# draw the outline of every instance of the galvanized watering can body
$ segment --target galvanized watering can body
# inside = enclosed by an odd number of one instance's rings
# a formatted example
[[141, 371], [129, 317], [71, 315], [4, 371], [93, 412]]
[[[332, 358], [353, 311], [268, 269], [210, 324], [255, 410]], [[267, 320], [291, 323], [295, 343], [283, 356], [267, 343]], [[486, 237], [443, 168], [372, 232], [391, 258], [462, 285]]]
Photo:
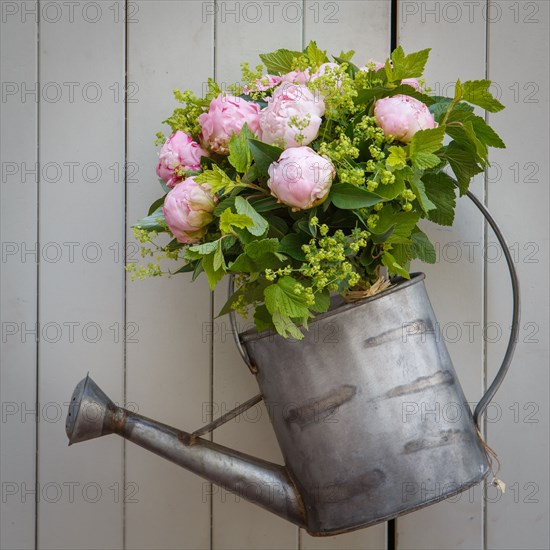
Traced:
[[487, 458], [443, 340], [437, 332], [438, 325], [421, 274], [359, 304], [344, 305], [315, 319], [301, 342], [287, 340], [269, 333], [244, 333], [241, 338], [252, 364], [257, 367], [257, 379], [290, 475], [304, 503], [308, 531], [317, 534], [332, 534], [374, 524], [437, 501], [479, 482], [489, 472]]
[[[88, 376], [74, 390], [66, 424], [70, 444], [115, 433], [261, 506], [318, 536], [342, 533], [387, 520], [438, 501], [480, 482], [489, 472], [488, 458], [476, 427], [483, 412], [498, 389], [511, 362], [519, 327], [519, 285], [511, 256], [499, 228], [481, 203], [469, 193], [495, 232], [501, 244], [512, 278], [513, 318], [510, 339], [501, 368], [472, 415], [453, 368], [425, 288], [423, 274], [415, 274], [410, 281], [401, 280], [389, 290], [356, 304], [333, 303], [330, 311], [313, 319], [303, 341], [295, 342], [270, 333], [245, 332], [235, 340], [242, 355], [256, 377], [262, 394], [195, 433], [184, 432], [116, 406]], [[263, 398], [284, 457], [285, 465], [272, 464], [199, 437]]]

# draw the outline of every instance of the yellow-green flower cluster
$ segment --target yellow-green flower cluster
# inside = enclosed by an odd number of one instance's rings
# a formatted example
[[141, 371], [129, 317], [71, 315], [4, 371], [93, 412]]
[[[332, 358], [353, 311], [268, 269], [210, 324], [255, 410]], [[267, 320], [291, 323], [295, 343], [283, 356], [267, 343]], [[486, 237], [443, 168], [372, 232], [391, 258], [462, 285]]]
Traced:
[[310, 240], [309, 244], [303, 245], [302, 249], [306, 256], [306, 262], [300, 269], [300, 273], [311, 280], [311, 287], [321, 290], [326, 288], [331, 291], [339, 291], [343, 282], [346, 288], [353, 287], [360, 281], [361, 277], [349, 259], [359, 252], [363, 248], [367, 246], [368, 232], [357, 230], [347, 237], [342, 230], [335, 231], [333, 235], [328, 235], [329, 228], [324, 224], [318, 227], [322, 238]]
[[320, 143], [319, 154], [326, 156], [333, 161], [337, 163], [350, 159], [354, 159], [358, 158], [360, 153], [358, 148], [354, 146], [351, 139], [345, 134], [342, 131], [339, 136], [329, 143], [325, 142]]

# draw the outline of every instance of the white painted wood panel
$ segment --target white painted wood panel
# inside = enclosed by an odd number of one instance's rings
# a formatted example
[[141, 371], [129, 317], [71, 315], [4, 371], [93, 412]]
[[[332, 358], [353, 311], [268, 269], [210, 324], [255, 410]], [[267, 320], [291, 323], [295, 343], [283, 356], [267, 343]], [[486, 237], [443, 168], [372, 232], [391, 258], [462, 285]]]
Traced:
[[[202, 17], [203, 1], [147, 1], [134, 3], [138, 10], [128, 22], [128, 90], [135, 90], [135, 96], [128, 105], [128, 126], [127, 141], [129, 166], [135, 175], [127, 185], [128, 261], [136, 260], [134, 238], [129, 226], [147, 213], [148, 206], [163, 194], [155, 172], [158, 148], [154, 144], [156, 131], [162, 130], [169, 135], [169, 126], [161, 124], [177, 105], [172, 95], [173, 89], [192, 89], [199, 95], [213, 68], [213, 25]], [[211, 345], [205, 329], [211, 318], [210, 294], [205, 279], [191, 284], [189, 274], [127, 283], [127, 321], [138, 327], [137, 342], [127, 342], [127, 401], [136, 403], [140, 413], [184, 430], [192, 431], [202, 424], [202, 410], [209, 399], [210, 381]], [[126, 481], [138, 487], [137, 502], [126, 502], [125, 547], [133, 549], [208, 548], [210, 544], [210, 506], [207, 488], [202, 479], [128, 442], [126, 448]]]
[[[253, 67], [260, 63], [259, 54], [283, 47], [301, 50], [303, 20], [301, 3], [285, 0], [271, 5], [261, 2], [244, 2], [223, 1], [217, 3], [217, 12], [215, 16], [216, 40], [215, 79], [225, 85], [240, 81], [240, 63], [247, 61]], [[298, 528], [272, 514], [225, 491], [214, 488], [212, 504], [213, 518], [212, 544], [214, 549], [269, 549], [275, 547], [282, 549], [293, 549], [298, 547]], [[228, 316], [214, 319], [213, 350], [213, 409], [215, 418], [258, 393], [257, 383], [237, 352], [231, 333]], [[213, 438], [216, 442], [277, 463], [283, 462], [265, 407], [261, 404], [214, 432]], [[215, 292], [214, 311], [215, 316], [226, 301], [227, 292], [223, 282]], [[239, 318], [242, 327], [245, 322]]]
[[[438, 257], [436, 264], [431, 265], [415, 262], [413, 268], [426, 273], [426, 285], [440, 325], [440, 335], [445, 340], [467, 400], [474, 403], [481, 397], [483, 374], [483, 346], [481, 327], [483, 323], [483, 260], [480, 252], [484, 243], [483, 217], [466, 197], [459, 199], [453, 228], [438, 226], [426, 221], [425, 230], [435, 246]], [[470, 19], [459, 3], [426, 1], [418, 2], [400, 0], [398, 12], [398, 42], [409, 52], [431, 47], [432, 50], [425, 74], [427, 83], [437, 95], [453, 96], [455, 79], [468, 80], [485, 78], [485, 51], [486, 33], [485, 22], [479, 15]], [[482, 548], [483, 542], [482, 499], [480, 485], [460, 495], [397, 520], [399, 549], [431, 548], [435, 549]], [[483, 175], [474, 178], [471, 189], [483, 201]], [[442, 491], [428, 482], [418, 484], [418, 491]], [[429, 414], [427, 410], [434, 410], [434, 404], [419, 402], [419, 414]], [[451, 11], [458, 6], [456, 15]]]
[[39, 276], [39, 308], [40, 340], [38, 362], [39, 403], [54, 404], [61, 410], [54, 420], [44, 419], [38, 424], [38, 482], [39, 488], [37, 545], [42, 549], [120, 548], [122, 544], [123, 504], [116, 490], [123, 481], [122, 440], [115, 438], [106, 438], [68, 448], [64, 427], [66, 406], [76, 383], [89, 371], [116, 402], [122, 399], [124, 346], [119, 334], [124, 322], [124, 264], [113, 256], [111, 246], [122, 241], [125, 230], [124, 205], [124, 185], [120, 170], [124, 161], [124, 103], [117, 91], [124, 83], [124, 25], [114, 18], [113, 6], [122, 7], [123, 2], [93, 4], [77, 3], [71, 15], [65, 2], [51, 2], [40, 5], [39, 75], [41, 94], [39, 125], [41, 175], [39, 183], [40, 216], [39, 227], [41, 247], [47, 247], [47, 259], [41, 258]]
[[0, 193], [0, 236], [2, 255], [0, 266], [1, 320], [2, 339], [0, 345], [0, 397], [2, 418], [0, 424], [0, 477], [2, 485], [2, 498], [0, 504], [0, 549], [21, 549], [34, 547], [36, 502], [31, 492], [35, 490], [36, 388], [36, 340], [33, 334], [37, 319], [37, 263], [35, 254], [37, 235], [37, 183], [35, 174], [37, 159], [37, 101], [33, 94], [26, 95], [23, 91], [36, 89], [37, 74], [36, 19], [23, 17], [22, 8], [31, 11], [36, 8], [36, 2], [30, 1], [10, 6], [8, 13], [4, 11], [0, 24], [0, 78], [2, 85], [0, 108], [0, 168], [1, 172]]
[[[489, 487], [487, 494], [487, 549], [550, 548], [549, 522], [549, 410], [548, 401], [549, 329], [548, 320], [549, 219], [548, 215], [550, 168], [548, 159], [549, 113], [549, 3], [545, 1], [515, 3], [499, 1], [493, 3], [493, 19], [489, 31], [489, 76], [495, 83], [495, 92], [501, 94], [506, 110], [489, 118], [509, 147], [494, 154], [493, 177], [488, 186], [488, 206], [502, 227], [515, 260], [520, 282], [522, 302], [522, 314], [516, 354], [508, 376], [489, 411], [488, 442], [499, 455], [502, 466], [500, 476], [509, 486], [504, 495]], [[510, 286], [504, 259], [493, 246], [488, 255], [488, 323], [493, 328], [488, 335], [488, 375], [492, 380], [503, 356], [511, 317]], [[488, 242], [496, 242], [492, 234]]]

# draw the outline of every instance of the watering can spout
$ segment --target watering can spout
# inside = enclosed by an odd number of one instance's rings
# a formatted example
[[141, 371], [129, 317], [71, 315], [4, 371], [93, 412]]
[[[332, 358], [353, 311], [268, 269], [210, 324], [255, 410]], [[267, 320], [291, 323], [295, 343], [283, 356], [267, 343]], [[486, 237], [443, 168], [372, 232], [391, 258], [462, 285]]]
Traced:
[[300, 526], [305, 528], [305, 516], [300, 497], [284, 467], [236, 451], [147, 418], [115, 405], [88, 375], [76, 386], [71, 399], [66, 424], [66, 430], [70, 445], [109, 434], [115, 433], [138, 445], [187, 469], [211, 482]]

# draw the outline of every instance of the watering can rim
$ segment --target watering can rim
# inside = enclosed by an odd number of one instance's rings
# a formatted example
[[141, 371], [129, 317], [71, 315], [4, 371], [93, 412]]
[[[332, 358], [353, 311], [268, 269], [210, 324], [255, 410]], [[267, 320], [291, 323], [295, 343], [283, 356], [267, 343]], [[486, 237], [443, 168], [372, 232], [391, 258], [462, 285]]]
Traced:
[[[347, 303], [343, 302], [326, 312], [317, 315], [310, 321], [310, 325], [338, 314], [360, 307], [377, 300], [421, 282], [427, 277], [423, 272], [415, 272], [410, 274], [410, 279], [406, 279], [401, 277], [392, 278], [393, 283], [391, 287], [373, 296], [368, 297], [353, 303]], [[277, 334], [270, 330], [258, 332], [254, 327], [238, 334], [242, 343], [254, 341], [269, 337], [273, 337]]]

